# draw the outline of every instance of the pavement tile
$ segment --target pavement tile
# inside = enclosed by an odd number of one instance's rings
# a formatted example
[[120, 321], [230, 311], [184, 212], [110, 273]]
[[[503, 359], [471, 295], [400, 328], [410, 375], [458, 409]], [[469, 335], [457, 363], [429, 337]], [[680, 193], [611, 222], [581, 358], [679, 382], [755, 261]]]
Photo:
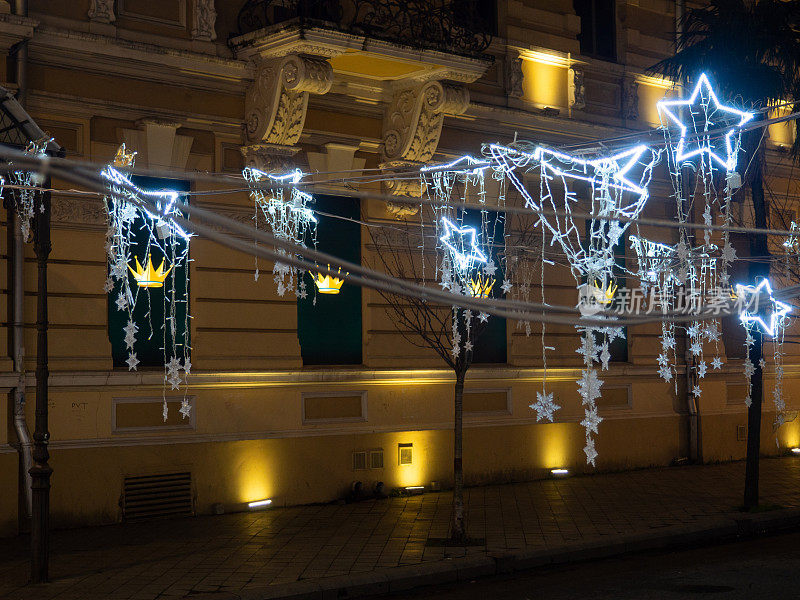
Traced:
[[744, 469], [744, 463], [664, 468], [466, 489], [468, 536], [486, 540], [484, 546], [426, 546], [428, 539], [449, 536], [451, 496], [446, 492], [341, 505], [322, 505], [272, 509], [268, 511], [69, 530], [53, 532], [51, 540], [51, 585], [28, 586], [27, 538], [16, 538], [0, 542], [0, 600], [47, 599], [71, 600], [182, 598], [190, 593], [236, 591], [244, 600], [277, 598], [293, 592], [296, 598], [329, 598], [343, 590], [355, 596], [373, 589], [398, 591], [419, 584], [470, 578], [558, 561], [596, 558], [622, 551], [632, 551], [718, 536], [756, 533], [777, 523], [800, 526], [800, 458], [764, 459], [761, 464], [761, 495], [763, 504], [774, 504], [790, 509], [750, 515], [738, 513]]

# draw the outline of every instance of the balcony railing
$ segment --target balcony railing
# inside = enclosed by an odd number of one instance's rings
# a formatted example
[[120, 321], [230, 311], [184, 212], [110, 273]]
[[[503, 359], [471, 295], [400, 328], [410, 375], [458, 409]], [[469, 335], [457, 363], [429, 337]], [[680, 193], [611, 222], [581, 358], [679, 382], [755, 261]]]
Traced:
[[297, 22], [302, 27], [324, 27], [416, 48], [423, 48], [471, 56], [481, 55], [489, 46], [494, 25], [494, 0], [248, 0], [238, 15], [238, 33], [241, 35], [279, 24]]

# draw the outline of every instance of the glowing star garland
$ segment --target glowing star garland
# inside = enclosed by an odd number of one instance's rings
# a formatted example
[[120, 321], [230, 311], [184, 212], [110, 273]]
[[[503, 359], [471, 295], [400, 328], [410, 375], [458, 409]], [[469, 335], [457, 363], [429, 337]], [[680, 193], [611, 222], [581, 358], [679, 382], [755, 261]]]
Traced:
[[[631, 220], [639, 216], [649, 196], [648, 187], [654, 166], [661, 154], [643, 145], [609, 156], [589, 159], [538, 146], [532, 152], [490, 144], [485, 150], [493, 162], [494, 168], [508, 178], [538, 218], [537, 225], [543, 225], [543, 233], [551, 234], [551, 244], [558, 243], [567, 257], [579, 290], [593, 304], [588, 310], [595, 314], [611, 303], [614, 287], [593, 290], [594, 281], [611, 282], [618, 268], [616, 250]], [[605, 371], [611, 357], [609, 346], [616, 337], [624, 337], [624, 329], [614, 326], [610, 318], [608, 327], [577, 327], [583, 336], [580, 352], [585, 362], [578, 388], [585, 411], [584, 427], [586, 436], [585, 454], [588, 462], [593, 465], [597, 455], [593, 438], [602, 419], [597, 414], [596, 402], [602, 384], [593, 365], [598, 362]], [[518, 171], [530, 171], [538, 168], [540, 188], [538, 198], [532, 195]], [[585, 227], [573, 217], [573, 206], [598, 217], [590, 219]], [[584, 198], [569, 188], [576, 182], [590, 184]], [[531, 406], [547, 419], [548, 411], [538, 411], [545, 404], [537, 403]], [[543, 388], [542, 399], [550, 398]], [[544, 296], [544, 280], [542, 276], [542, 296]], [[583, 313], [588, 307], [579, 304]], [[543, 338], [543, 357], [546, 349]]]
[[[467, 226], [460, 227], [456, 225], [446, 217], [442, 217], [441, 221], [446, 232], [439, 238], [449, 250], [452, 258], [455, 264], [460, 270], [465, 272], [472, 268], [474, 263], [487, 263], [487, 257], [476, 244], [476, 238], [477, 234], [475, 228]], [[465, 243], [465, 238], [469, 240]]]
[[[638, 164], [648, 148], [642, 144], [631, 149], [612, 156], [591, 160], [586, 160], [568, 155], [564, 153], [542, 147], [535, 148], [534, 159], [541, 163], [544, 175], [549, 171], [558, 176], [581, 180], [591, 183], [607, 178], [610, 186], [621, 190], [633, 192], [643, 197], [640, 201], [645, 202], [648, 195], [647, 187], [630, 180], [626, 175]], [[562, 163], [564, 167], [558, 166], [558, 162]]]
[[[742, 300], [743, 309], [740, 313], [740, 319], [745, 326], [751, 323], [757, 323], [767, 335], [774, 336], [776, 331], [788, 313], [792, 310], [788, 304], [774, 298], [773, 291], [768, 279], [764, 278], [756, 286], [736, 284], [736, 296]], [[758, 311], [760, 298], [766, 294], [772, 306], [770, 310], [769, 322], [766, 322]], [[749, 298], [744, 301], [745, 296]]]
[[[117, 167], [133, 167], [135, 153], [127, 151], [123, 144], [118, 151], [113, 164], [105, 167], [100, 174], [109, 182], [110, 192], [104, 203], [107, 209], [109, 226], [107, 232], [106, 248], [109, 270], [105, 286], [106, 293], [115, 294], [115, 308], [127, 315], [127, 323], [123, 329], [129, 370], [136, 370], [140, 362], [136, 350], [137, 335], [144, 324], [144, 332], [148, 339], [155, 339], [163, 350], [164, 374], [164, 387], [176, 390], [188, 381], [191, 365], [188, 338], [190, 316], [188, 310], [189, 268], [189, 241], [191, 237], [173, 218], [182, 214], [176, 206], [181, 193], [173, 190], [144, 190], [137, 186], [128, 175], [120, 171]], [[154, 323], [152, 307], [159, 297], [163, 305], [163, 323]], [[180, 411], [184, 419], [190, 415], [191, 406], [185, 394]], [[144, 323], [137, 323], [135, 313], [137, 305], [144, 306]], [[158, 269], [153, 266], [153, 250], [164, 256]], [[169, 415], [165, 397], [162, 413], [165, 421]], [[139, 261], [137, 254], [144, 257], [146, 268]], [[160, 289], [164, 290], [153, 297], [150, 291]], [[145, 201], [153, 206], [144, 206]]]
[[[733, 141], [733, 137], [744, 124], [753, 119], [755, 114], [720, 104], [706, 74], [701, 74], [690, 97], [684, 100], [662, 100], [657, 103], [659, 114], [664, 115], [680, 129], [680, 138], [677, 145], [675, 159], [679, 162], [705, 154], [727, 171], [735, 171], [737, 160], [737, 148]], [[716, 122], [733, 116], [737, 124], [728, 127], [723, 137], [725, 158], [721, 156], [709, 133], [709, 125], [714, 126]], [[689, 128], [684, 122], [691, 119], [694, 137], [688, 141]], [[684, 108], [689, 110], [689, 118], [681, 117], [677, 111]], [[697, 116], [701, 117], [702, 126], [698, 127]]]
[[[316, 228], [317, 220], [309, 206], [313, 201], [313, 197], [297, 188], [304, 174], [298, 169], [284, 175], [274, 175], [249, 167], [244, 169], [243, 175], [251, 190], [250, 194], [255, 206], [254, 222], [257, 230], [262, 220], [266, 222], [272, 234], [281, 239], [305, 246], [309, 240], [315, 245]], [[273, 278], [276, 284], [278, 294], [282, 296], [288, 291], [294, 290], [297, 297], [302, 298], [307, 296], [306, 285], [301, 270], [276, 260], [273, 270]], [[258, 262], [256, 258], [255, 280], [259, 277]], [[278, 248], [278, 253], [286, 255], [284, 250]], [[274, 186], [270, 187], [270, 182], [274, 182]], [[290, 186], [289, 191], [284, 188]]]

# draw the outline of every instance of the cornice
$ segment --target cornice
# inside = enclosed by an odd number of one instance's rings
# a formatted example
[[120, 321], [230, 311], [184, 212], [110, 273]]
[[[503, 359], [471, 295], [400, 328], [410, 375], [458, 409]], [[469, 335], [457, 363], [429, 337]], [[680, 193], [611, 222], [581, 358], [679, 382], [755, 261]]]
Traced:
[[47, 26], [36, 28], [36, 33], [29, 45], [30, 58], [35, 63], [76, 69], [87, 72], [146, 80], [168, 81], [182, 87], [238, 93], [243, 93], [254, 76], [253, 66], [246, 61], [224, 58], [208, 54], [166, 47], [155, 44], [110, 37], [102, 35]]

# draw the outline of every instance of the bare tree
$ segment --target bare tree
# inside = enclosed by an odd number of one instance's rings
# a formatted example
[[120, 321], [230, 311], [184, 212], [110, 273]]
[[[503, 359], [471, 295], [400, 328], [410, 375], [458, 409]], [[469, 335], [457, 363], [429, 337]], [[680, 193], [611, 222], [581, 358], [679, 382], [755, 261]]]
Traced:
[[[476, 315], [458, 308], [436, 304], [417, 298], [379, 292], [385, 303], [385, 310], [400, 334], [413, 346], [432, 350], [455, 374], [454, 401], [453, 491], [451, 536], [454, 541], [462, 542], [466, 540], [464, 501], [463, 446], [463, 394], [466, 374], [472, 363], [473, 353], [471, 349], [453, 353], [454, 310], [457, 314], [455, 329], [463, 339], [469, 338], [474, 346], [486, 326]], [[376, 266], [398, 279], [422, 285], [436, 285], [437, 262], [435, 230], [417, 223], [398, 221], [391, 226], [369, 228]], [[466, 313], [466, 319], [460, 317]]]

